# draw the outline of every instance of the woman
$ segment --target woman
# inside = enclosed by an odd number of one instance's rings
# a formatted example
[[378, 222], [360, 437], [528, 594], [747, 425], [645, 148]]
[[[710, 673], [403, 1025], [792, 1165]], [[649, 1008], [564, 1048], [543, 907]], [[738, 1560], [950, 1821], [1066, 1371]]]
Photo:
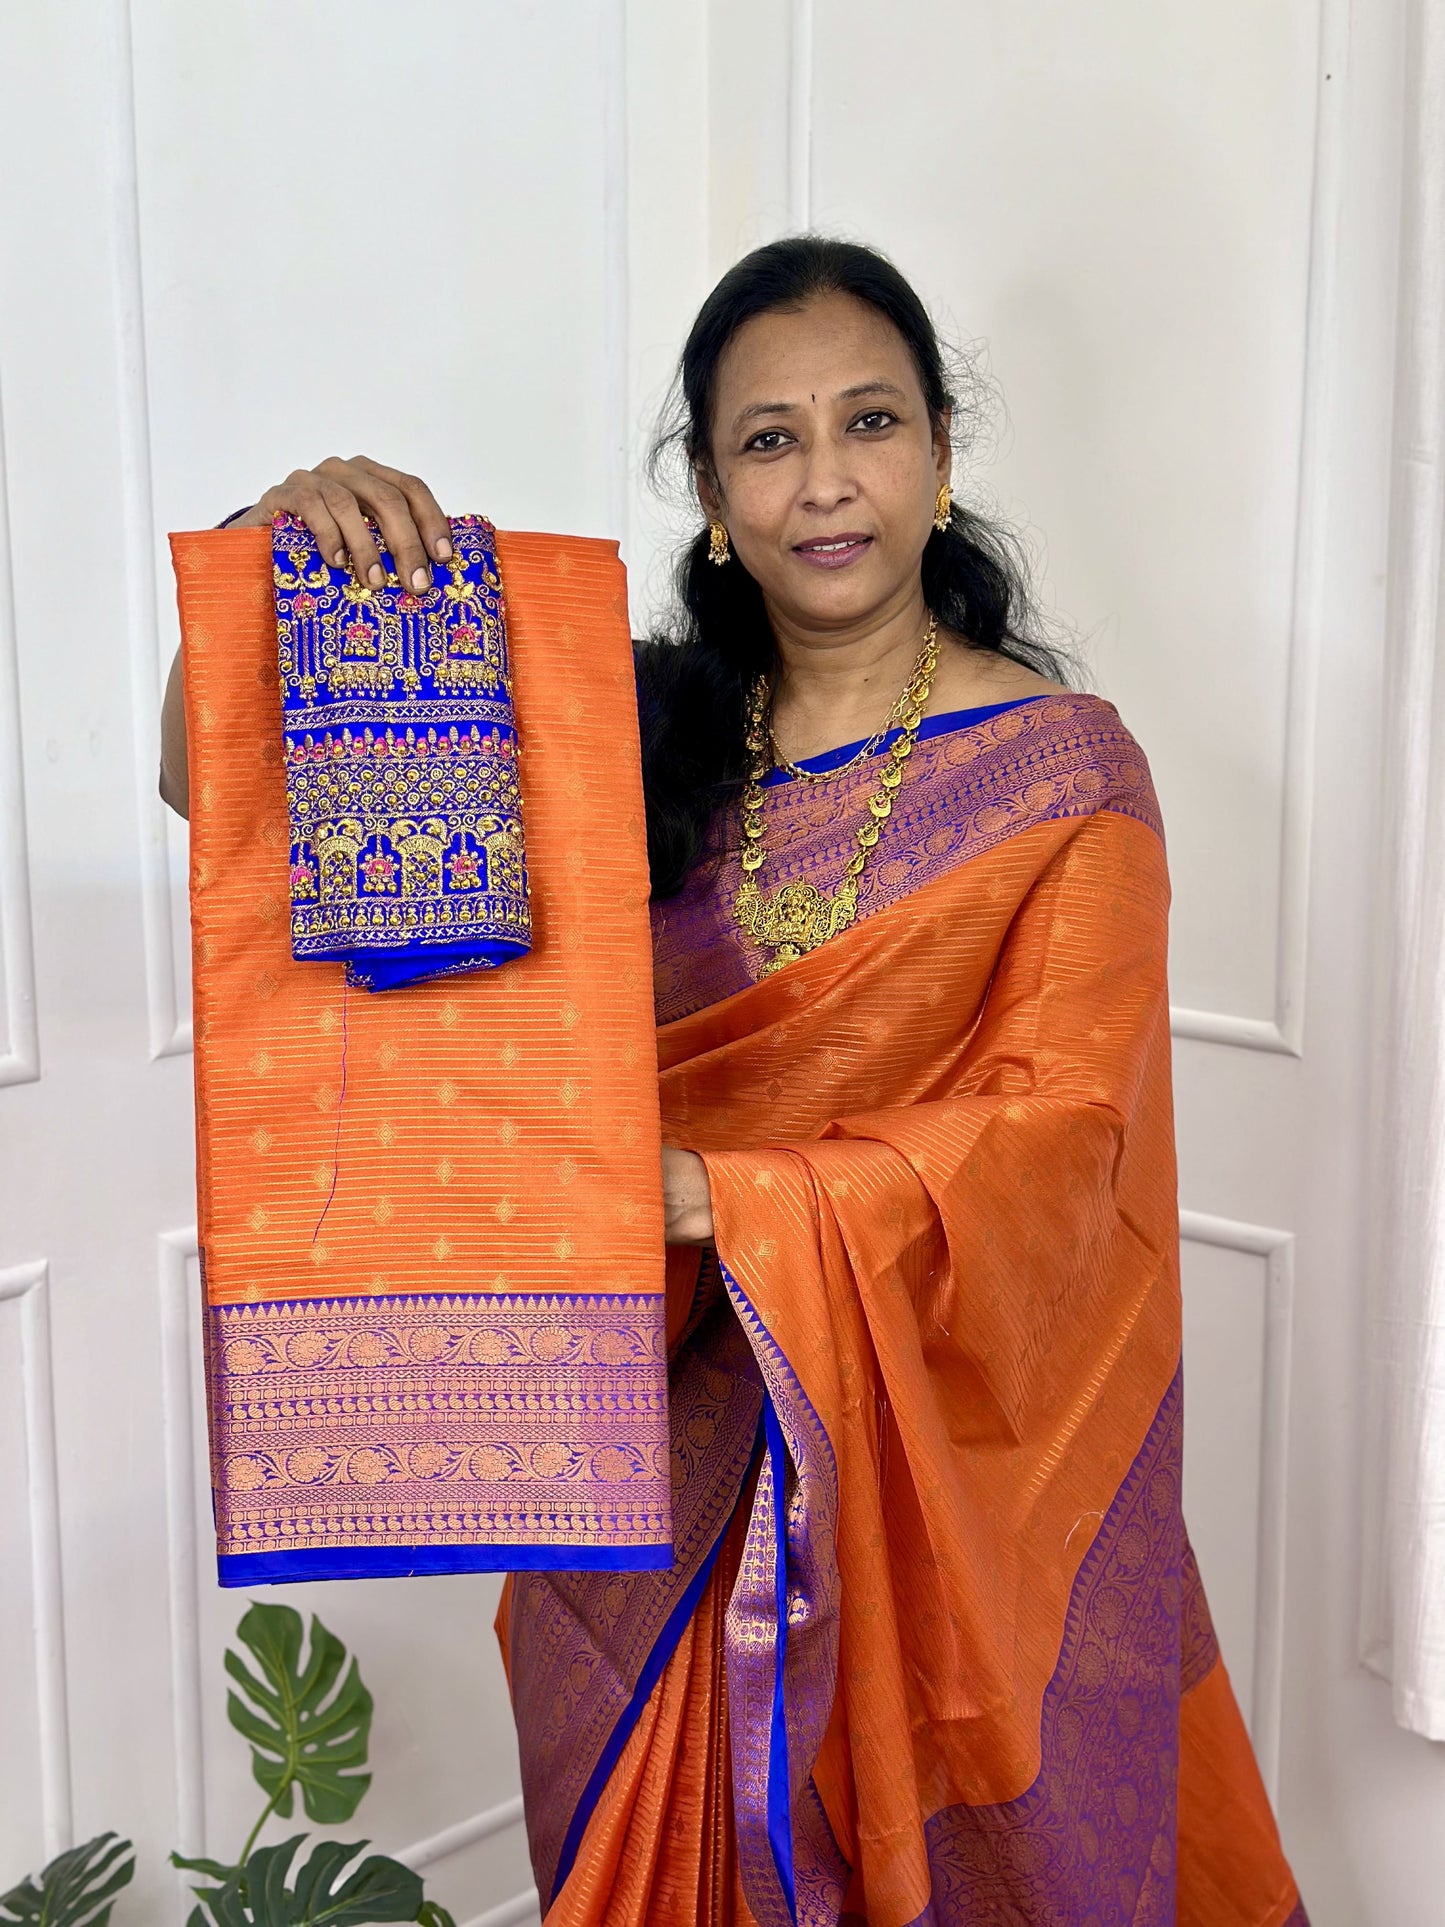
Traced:
[[[682, 632], [639, 650], [664, 1125], [676, 1561], [667, 1574], [512, 1574], [497, 1619], [518, 1721], [532, 1854], [549, 1927], [676, 1922], [1131, 1923], [1136, 1927], [1301, 1927], [1305, 1920], [1213, 1635], [1179, 1510], [1178, 1254], [1165, 963], [1168, 880], [1148, 766], [1109, 703], [1070, 692], [1030, 620], [1022, 575], [1005, 540], [949, 500], [951, 402], [935, 333], [913, 289], [872, 250], [804, 236], [757, 250], [704, 303], [682, 356], [680, 437], [708, 523], [684, 555]], [[363, 458], [293, 473], [241, 520], [299, 514], [327, 553], [376, 581], [372, 518], [406, 579], [448, 553], [446, 520], [423, 482]], [[184, 806], [184, 745], [173, 673], [162, 788]]]

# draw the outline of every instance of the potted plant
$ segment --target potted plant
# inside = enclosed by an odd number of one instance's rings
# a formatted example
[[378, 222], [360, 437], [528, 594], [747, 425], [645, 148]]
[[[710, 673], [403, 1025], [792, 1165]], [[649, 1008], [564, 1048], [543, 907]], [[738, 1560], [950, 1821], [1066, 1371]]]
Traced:
[[[308, 1819], [325, 1826], [349, 1821], [372, 1782], [367, 1763], [373, 1701], [344, 1645], [313, 1615], [308, 1646], [301, 1616], [289, 1606], [251, 1603], [237, 1631], [251, 1661], [228, 1647], [224, 1666], [233, 1683], [227, 1705], [229, 1722], [251, 1745], [254, 1777], [268, 1797], [234, 1863], [172, 1853], [173, 1865], [204, 1877], [186, 1927], [371, 1927], [379, 1923], [414, 1922], [423, 1927], [456, 1927], [452, 1915], [425, 1896], [421, 1877], [398, 1860], [364, 1851], [371, 1843], [318, 1840], [298, 1863], [306, 1833], [263, 1847], [256, 1844], [268, 1818], [290, 1819], [298, 1790]], [[115, 1896], [132, 1878], [135, 1864], [131, 1843], [108, 1832], [60, 1856], [0, 1898], [0, 1927], [108, 1927]]]

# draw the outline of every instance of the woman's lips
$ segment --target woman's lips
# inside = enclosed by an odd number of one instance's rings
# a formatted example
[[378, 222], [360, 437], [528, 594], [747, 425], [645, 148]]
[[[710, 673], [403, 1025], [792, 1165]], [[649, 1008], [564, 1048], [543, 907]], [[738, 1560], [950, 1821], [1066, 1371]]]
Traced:
[[837, 536], [816, 539], [806, 544], [795, 545], [793, 552], [811, 566], [832, 569], [845, 567], [860, 558], [871, 545], [872, 538], [862, 534], [845, 534]]

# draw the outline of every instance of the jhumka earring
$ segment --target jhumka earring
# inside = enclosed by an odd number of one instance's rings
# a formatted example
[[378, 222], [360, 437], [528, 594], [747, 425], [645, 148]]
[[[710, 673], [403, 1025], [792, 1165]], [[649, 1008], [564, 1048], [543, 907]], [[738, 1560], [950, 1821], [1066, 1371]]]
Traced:
[[941, 531], [946, 529], [949, 522], [951, 507], [951, 484], [945, 481], [939, 489], [936, 500], [934, 527]]
[[722, 566], [730, 560], [730, 552], [728, 542], [728, 535], [725, 525], [717, 521], [709, 521], [709, 559], [714, 565]]

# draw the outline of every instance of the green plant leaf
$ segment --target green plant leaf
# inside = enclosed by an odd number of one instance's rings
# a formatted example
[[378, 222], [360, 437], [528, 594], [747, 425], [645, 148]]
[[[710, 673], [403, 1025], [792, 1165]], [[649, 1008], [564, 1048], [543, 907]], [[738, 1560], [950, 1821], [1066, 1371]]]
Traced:
[[110, 1918], [114, 1895], [132, 1879], [135, 1866], [131, 1842], [107, 1832], [50, 1860], [37, 1879], [29, 1877], [0, 1898], [0, 1923], [33, 1923], [35, 1927], [105, 1927]]
[[454, 1916], [438, 1903], [429, 1901], [424, 1901], [415, 1918], [420, 1927], [456, 1927]]
[[182, 1870], [200, 1872], [217, 1881], [224, 1882], [237, 1870], [233, 1865], [204, 1857], [187, 1857], [173, 1850], [169, 1857], [172, 1865]]
[[238, 1891], [229, 1886], [225, 1889], [194, 1889], [199, 1903], [188, 1916], [187, 1927], [247, 1927], [253, 1918], [246, 1910]]
[[310, 1649], [303, 1662], [302, 1617], [290, 1606], [253, 1602], [238, 1626], [238, 1637], [254, 1657], [260, 1676], [230, 1647], [225, 1653], [225, 1668], [241, 1691], [228, 1693], [229, 1722], [252, 1744], [254, 1777], [270, 1796], [272, 1810], [287, 1818], [293, 1811], [293, 1787], [300, 1786], [307, 1816], [320, 1824], [348, 1821], [371, 1783], [371, 1775], [357, 1770], [366, 1764], [373, 1703], [354, 1658], [342, 1677], [348, 1656], [345, 1646], [313, 1616], [310, 1628]]
[[192, 1916], [192, 1927], [372, 1927], [373, 1923], [430, 1921], [433, 1927], [453, 1927], [445, 1912], [426, 1914], [421, 1877], [401, 1863], [381, 1855], [369, 1855], [348, 1874], [346, 1870], [369, 1843], [320, 1840], [296, 1874], [294, 1887], [288, 1885], [291, 1867], [303, 1837], [298, 1835], [276, 1846], [260, 1849], [221, 1887], [196, 1891], [199, 1904]]

